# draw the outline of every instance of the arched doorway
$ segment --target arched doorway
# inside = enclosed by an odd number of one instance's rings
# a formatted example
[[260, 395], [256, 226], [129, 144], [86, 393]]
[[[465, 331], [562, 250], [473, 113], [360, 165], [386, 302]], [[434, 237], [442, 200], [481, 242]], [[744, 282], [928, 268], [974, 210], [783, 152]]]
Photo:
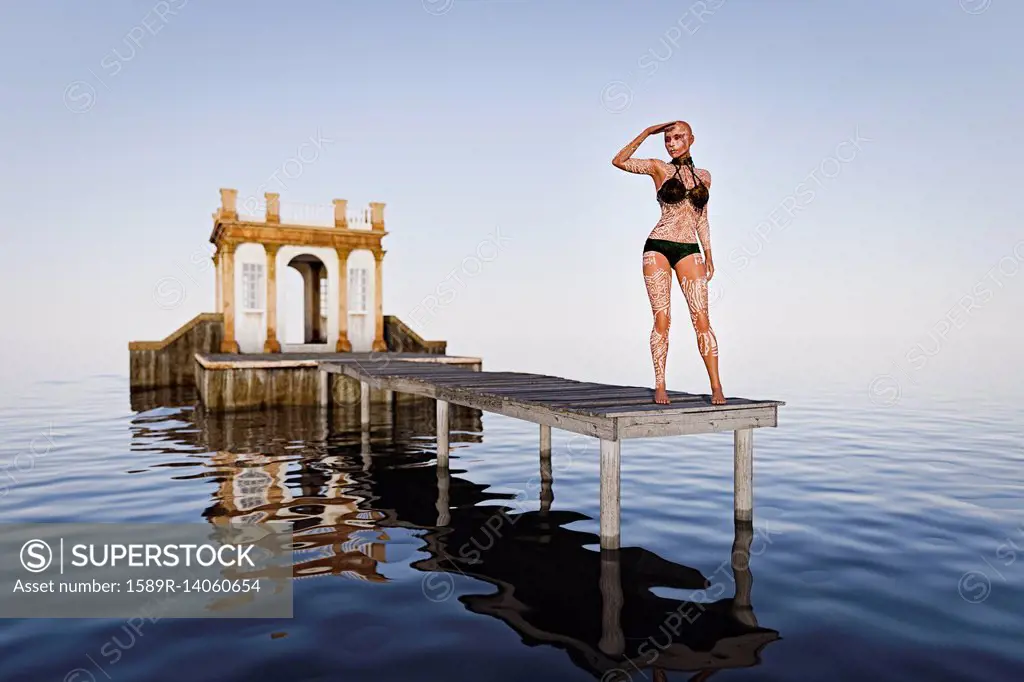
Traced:
[[[284, 278], [285, 296], [289, 302], [286, 307], [290, 318], [293, 314], [298, 320], [288, 319], [285, 324], [286, 334], [285, 343], [296, 344], [329, 344], [327, 329], [327, 285], [328, 279], [327, 268], [319, 258], [310, 254], [301, 254], [288, 261], [289, 274]], [[292, 271], [297, 272], [301, 279], [297, 280]]]

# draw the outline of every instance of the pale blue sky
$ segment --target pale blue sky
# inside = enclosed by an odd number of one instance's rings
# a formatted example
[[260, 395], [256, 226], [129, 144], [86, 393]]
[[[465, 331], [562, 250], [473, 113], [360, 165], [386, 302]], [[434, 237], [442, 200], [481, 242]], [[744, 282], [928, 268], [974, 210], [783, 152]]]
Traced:
[[[1009, 0], [821, 2], [730, 0], [690, 4], [684, 2], [414, 0], [288, 2], [10, 2], [0, 11], [3, 244], [2, 344], [8, 361], [0, 378], [13, 385], [31, 375], [52, 377], [127, 372], [127, 341], [162, 338], [198, 312], [214, 309], [213, 273], [202, 262], [220, 187], [237, 187], [241, 196], [278, 190], [283, 201], [328, 205], [333, 198], [386, 202], [385, 312], [405, 319], [426, 337], [448, 339], [450, 353], [484, 356], [485, 366], [648, 384], [650, 311], [640, 271], [642, 242], [658, 217], [651, 181], [611, 167], [611, 157], [648, 124], [686, 119], [695, 130], [694, 159], [714, 175], [709, 221], [717, 266], [711, 319], [720, 340], [726, 393], [761, 390], [803, 362], [815, 382], [833, 371], [864, 383], [919, 344], [937, 350], [920, 376], [958, 372], [979, 382], [1006, 380], [1024, 329], [1024, 230], [1018, 212], [1024, 113], [1024, 51], [1017, 35], [1024, 7]], [[668, 375], [671, 388], [707, 390], [683, 300], [676, 289]], [[425, 319], [412, 311], [497, 229], [507, 239], [497, 257], [465, 275], [456, 300]], [[156, 289], [172, 279], [179, 281], [185, 298], [176, 306], [161, 305]], [[801, 208], [785, 225], [765, 227], [792, 195]], [[318, 153], [302, 148], [307, 163], [287, 165], [306, 140], [326, 137]], [[637, 156], [666, 156], [660, 137], [644, 143]], [[949, 312], [974, 290], [973, 310]], [[928, 335], [951, 319], [944, 339]]]

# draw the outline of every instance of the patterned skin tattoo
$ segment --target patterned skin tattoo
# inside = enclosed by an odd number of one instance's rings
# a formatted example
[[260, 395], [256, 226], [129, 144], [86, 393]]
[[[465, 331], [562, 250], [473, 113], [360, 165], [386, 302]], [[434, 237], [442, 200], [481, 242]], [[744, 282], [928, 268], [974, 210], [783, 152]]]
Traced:
[[[643, 252], [643, 273], [654, 319], [654, 324], [650, 337], [650, 343], [656, 386], [665, 387], [665, 372], [669, 342], [668, 333], [671, 323], [671, 305], [672, 271], [664, 255], [653, 251]], [[693, 278], [677, 273], [680, 286], [686, 300], [697, 341], [698, 351], [703, 358], [718, 357], [717, 340], [709, 321], [708, 300], [708, 284], [705, 276]], [[700, 253], [686, 258], [694, 258], [699, 272], [704, 273], [704, 261]]]
[[[673, 204], [664, 202], [658, 197], [658, 202], [661, 209], [661, 216], [648, 237], [679, 242], [694, 243], [699, 242], [705, 254], [711, 252], [711, 247], [707, 205], [699, 212], [688, 200]], [[657, 159], [630, 159], [623, 161], [623, 169], [635, 173], [656, 176], [659, 168], [663, 177], [671, 179], [677, 170], [673, 164]], [[685, 187], [690, 188], [698, 184], [689, 167], [684, 167], [679, 170], [678, 176], [683, 182]], [[711, 173], [705, 169], [697, 169], [696, 173], [705, 186], [711, 187]]]
[[[672, 271], [665, 256], [649, 250], [643, 254], [643, 272], [654, 319], [650, 342], [656, 386], [664, 387], [668, 345], [668, 330], [671, 323], [670, 302]], [[688, 243], [699, 242], [706, 253], [710, 248], [710, 236], [707, 205], [700, 212], [687, 200], [675, 204], [664, 202], [659, 197], [658, 202], [661, 209], [661, 216], [648, 238]], [[695, 254], [688, 257], [696, 260], [697, 270], [705, 276], [687, 277], [678, 272], [678, 279], [689, 309], [691, 321], [696, 335], [698, 350], [702, 357], [718, 357], [718, 344], [708, 318], [708, 286], [703, 255]], [[654, 175], [660, 169], [664, 178], [672, 177], [677, 169], [672, 164], [656, 159], [631, 159], [624, 160], [623, 169], [636, 173]], [[678, 174], [688, 189], [698, 182], [685, 165]], [[706, 169], [697, 169], [697, 174], [706, 187], [711, 185], [711, 176]]]
[[[693, 279], [680, 275], [680, 284], [688, 305], [691, 321], [697, 337], [698, 351], [702, 357], [711, 356], [718, 357], [718, 347], [716, 338], [710, 325], [708, 313], [708, 284], [705, 276]], [[704, 272], [704, 263], [701, 255], [697, 254], [693, 257], [697, 260], [700, 271]]]
[[668, 333], [671, 323], [670, 303], [672, 279], [667, 260], [663, 255], [649, 251], [643, 253], [643, 269], [645, 282], [654, 318], [654, 325], [650, 337], [650, 346], [654, 367], [656, 386], [665, 386], [665, 371], [668, 348]]

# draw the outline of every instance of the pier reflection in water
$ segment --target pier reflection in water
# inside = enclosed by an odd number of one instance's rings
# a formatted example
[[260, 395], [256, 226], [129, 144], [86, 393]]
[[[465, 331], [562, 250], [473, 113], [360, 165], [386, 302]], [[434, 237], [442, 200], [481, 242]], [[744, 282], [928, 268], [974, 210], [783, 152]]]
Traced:
[[[429, 610], [431, 592], [455, 590], [455, 577], [468, 577], [487, 584], [478, 592], [462, 584], [459, 600], [470, 613], [496, 618], [517, 632], [526, 645], [548, 645], [565, 651], [574, 664], [601, 680], [664, 679], [664, 670], [697, 671], [699, 680], [716, 670], [757, 665], [762, 647], [780, 637], [776, 631], [759, 626], [750, 602], [751, 580], [749, 559], [756, 532], [749, 522], [737, 522], [731, 556], [712, 577], [638, 547], [600, 551], [598, 535], [566, 527], [587, 517], [577, 512], [552, 508], [554, 493], [550, 471], [542, 472], [538, 511], [530, 511], [513, 494], [488, 492], [488, 487], [458, 476], [466, 472], [435, 468], [435, 402], [403, 395], [370, 430], [360, 430], [358, 410], [294, 408], [238, 413], [207, 413], [185, 392], [171, 396], [154, 393], [133, 395], [133, 450], [172, 453], [189, 461], [155, 464], [180, 468], [173, 479], [214, 479], [217, 488], [203, 516], [213, 524], [288, 521], [293, 524], [296, 545], [293, 572], [296, 579], [333, 575], [373, 582], [389, 582], [381, 567], [389, 563], [390, 533], [401, 527], [417, 534], [428, 557], [407, 564], [420, 572], [425, 600], [406, 606]], [[452, 451], [483, 441], [481, 411], [452, 405], [450, 417]], [[690, 600], [658, 596], [653, 588], [687, 592]], [[391, 560], [409, 563], [408, 551]], [[168, 429], [169, 418], [183, 425]], [[177, 409], [156, 406], [178, 403]], [[299, 604], [295, 618], [304, 618]]]

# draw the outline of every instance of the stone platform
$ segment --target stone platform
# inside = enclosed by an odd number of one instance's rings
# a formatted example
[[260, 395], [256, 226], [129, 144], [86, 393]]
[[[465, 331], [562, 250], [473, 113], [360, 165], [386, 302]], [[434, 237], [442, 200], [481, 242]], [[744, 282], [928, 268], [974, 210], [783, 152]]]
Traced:
[[[266, 408], [287, 405], [320, 405], [319, 367], [323, 361], [368, 369], [384, 369], [399, 361], [453, 366], [479, 372], [482, 366], [482, 359], [477, 357], [407, 352], [333, 353], [312, 352], [308, 353], [277, 353], [241, 354], [195, 353], [195, 385], [201, 401], [208, 410], [225, 412]], [[360, 380], [338, 373], [331, 375], [328, 386], [332, 404], [359, 406], [361, 399]], [[386, 403], [394, 400], [394, 394], [388, 389], [372, 389], [369, 401]]]

